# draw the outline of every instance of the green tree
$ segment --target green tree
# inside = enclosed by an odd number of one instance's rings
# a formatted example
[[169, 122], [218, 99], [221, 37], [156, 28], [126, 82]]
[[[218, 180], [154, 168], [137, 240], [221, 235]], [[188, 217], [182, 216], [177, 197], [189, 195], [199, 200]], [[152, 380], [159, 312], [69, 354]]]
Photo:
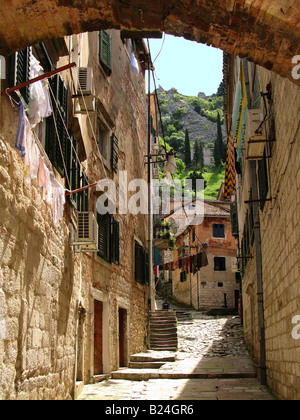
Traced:
[[214, 153], [215, 165], [218, 169], [220, 167], [222, 162], [226, 162], [226, 158], [227, 152], [225, 143], [223, 142], [223, 138], [222, 134], [221, 125], [220, 113], [218, 111], [217, 118], [217, 136], [214, 147]]
[[200, 153], [199, 146], [198, 142], [196, 140], [194, 147], [194, 151], [193, 164], [197, 165], [196, 166], [197, 169], [198, 167], [200, 157]]
[[187, 167], [189, 167], [191, 164], [191, 154], [190, 141], [189, 136], [188, 129], [186, 129], [185, 136], [185, 158], [184, 160]]
[[222, 162], [226, 162], [226, 160], [227, 152], [225, 142], [224, 144], [223, 139], [221, 125], [220, 113], [218, 111], [217, 120], [217, 135], [220, 146], [220, 148], [221, 158]]

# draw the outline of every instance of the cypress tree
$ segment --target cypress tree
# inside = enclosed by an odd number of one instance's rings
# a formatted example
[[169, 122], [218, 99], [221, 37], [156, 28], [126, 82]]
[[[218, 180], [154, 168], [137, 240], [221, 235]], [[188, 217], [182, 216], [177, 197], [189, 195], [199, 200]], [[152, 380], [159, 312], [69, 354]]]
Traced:
[[186, 128], [185, 137], [185, 163], [187, 167], [191, 165], [191, 153], [190, 142], [188, 130]]
[[199, 162], [200, 164], [200, 151], [198, 142], [196, 140], [194, 147], [194, 153], [193, 162], [196, 166], [196, 170], [198, 167]]

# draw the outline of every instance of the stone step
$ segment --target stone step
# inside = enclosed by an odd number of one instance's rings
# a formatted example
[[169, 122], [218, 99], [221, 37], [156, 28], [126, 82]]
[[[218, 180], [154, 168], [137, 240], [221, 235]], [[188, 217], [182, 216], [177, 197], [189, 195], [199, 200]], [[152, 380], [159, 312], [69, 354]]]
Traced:
[[222, 373], [220, 372], [216, 373], [212, 372], [195, 372], [191, 373], [177, 372], [168, 372], [156, 371], [152, 369], [142, 369], [140, 370], [128, 369], [121, 370], [111, 373], [112, 379], [126, 380], [139, 381], [146, 381], [152, 379], [213, 379], [223, 379], [246, 378], [255, 378], [257, 374], [249, 372], [231, 372], [233, 373], [227, 372]]
[[164, 365], [166, 363], [164, 362], [157, 361], [155, 362], [129, 362], [129, 366], [127, 366], [131, 369], [158, 369]]
[[177, 345], [176, 347], [174, 346], [169, 346], [159, 347], [155, 345], [156, 346], [151, 346], [151, 350], [156, 351], [164, 351], [177, 352]]
[[167, 339], [177, 339], [177, 335], [174, 331], [174, 333], [164, 334], [160, 332], [154, 333], [156, 332], [151, 332], [150, 337], [151, 338], [166, 340]]
[[150, 338], [150, 343], [151, 345], [155, 344], [160, 345], [176, 345], [177, 347], [178, 342], [177, 338], [166, 339], [162, 340], [163, 339]]
[[131, 355], [130, 360], [132, 362], [161, 362], [165, 363], [170, 362], [175, 362], [176, 358], [175, 355], [171, 354], [165, 355], [161, 354], [149, 353], [150, 354], [145, 353], [141, 353], [139, 354]]

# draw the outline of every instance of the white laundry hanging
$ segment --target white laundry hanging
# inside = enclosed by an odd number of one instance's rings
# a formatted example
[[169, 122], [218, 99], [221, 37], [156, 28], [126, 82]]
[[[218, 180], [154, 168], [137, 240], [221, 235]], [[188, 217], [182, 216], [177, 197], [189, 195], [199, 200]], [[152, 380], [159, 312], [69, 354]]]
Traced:
[[139, 68], [138, 63], [136, 59], [135, 55], [132, 51], [131, 62], [131, 67], [136, 76], [140, 75], [139, 74]]
[[26, 117], [25, 123], [26, 127], [25, 134], [26, 132], [25, 141], [25, 156], [24, 163], [25, 161], [24, 179], [27, 184], [29, 183], [31, 179], [36, 179], [38, 174], [39, 162], [40, 155], [39, 150], [33, 137], [32, 130], [29, 122]]
[[[52, 114], [49, 93], [47, 86], [48, 80], [44, 79], [34, 83], [30, 85], [29, 92], [30, 96], [29, 109], [29, 118], [30, 124], [34, 126], [44, 119]], [[43, 69], [38, 61], [33, 55], [31, 58], [30, 79], [33, 79], [45, 73]]]

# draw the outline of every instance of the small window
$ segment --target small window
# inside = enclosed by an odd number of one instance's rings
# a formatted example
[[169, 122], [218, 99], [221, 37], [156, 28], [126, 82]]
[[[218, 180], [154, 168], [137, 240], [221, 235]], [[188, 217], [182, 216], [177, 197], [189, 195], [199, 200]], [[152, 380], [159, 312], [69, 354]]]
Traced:
[[264, 151], [264, 155], [262, 159], [258, 161], [258, 176], [259, 188], [260, 200], [261, 200], [260, 204], [261, 212], [264, 209], [269, 190], [268, 173], [266, 151]]
[[142, 285], [150, 283], [149, 282], [149, 258], [148, 254], [144, 249], [142, 245], [140, 245], [136, 240], [135, 242], [135, 281], [140, 284]]
[[109, 131], [102, 122], [98, 118], [97, 137], [97, 141], [100, 154], [101, 154], [106, 161], [109, 161], [110, 155], [110, 150], [109, 146], [110, 142], [110, 133]]
[[223, 283], [221, 282], [219, 282], [218, 285], [219, 288], [222, 288], [223, 287]]
[[226, 271], [226, 258], [224, 257], [215, 257], [214, 260], [214, 270], [217, 271]]
[[225, 229], [224, 224], [213, 224], [213, 236], [216, 238], [225, 238]]
[[187, 280], [186, 271], [182, 271], [180, 274], [180, 282], [185, 282]]

